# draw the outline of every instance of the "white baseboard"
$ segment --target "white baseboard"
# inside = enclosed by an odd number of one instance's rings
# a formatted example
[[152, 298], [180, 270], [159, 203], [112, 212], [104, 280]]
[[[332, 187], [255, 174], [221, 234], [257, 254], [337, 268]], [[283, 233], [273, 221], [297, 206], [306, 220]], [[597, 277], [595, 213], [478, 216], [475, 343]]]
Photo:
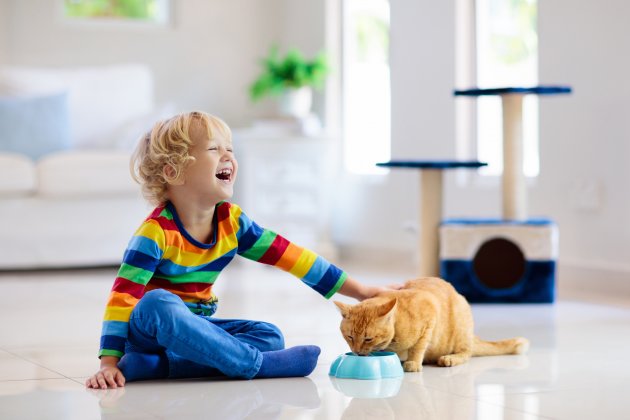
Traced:
[[559, 298], [572, 298], [585, 299], [618, 303], [630, 304], [630, 269], [625, 266], [619, 265], [607, 267], [603, 264], [594, 264], [574, 262], [560, 262], [558, 265], [557, 282], [557, 287]]

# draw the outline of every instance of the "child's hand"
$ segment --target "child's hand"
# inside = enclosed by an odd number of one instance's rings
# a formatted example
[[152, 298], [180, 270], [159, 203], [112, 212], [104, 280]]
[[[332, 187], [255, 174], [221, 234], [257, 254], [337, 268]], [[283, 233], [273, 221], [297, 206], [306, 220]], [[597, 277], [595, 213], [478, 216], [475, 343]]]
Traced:
[[360, 301], [373, 297], [383, 292], [394, 290], [398, 290], [403, 288], [404, 284], [393, 284], [385, 287], [381, 286], [367, 286], [349, 277], [348, 277], [342, 286], [339, 290], [340, 293], [346, 296], [352, 297]]
[[395, 290], [400, 290], [405, 286], [402, 284], [391, 284], [386, 286], [366, 286], [365, 296], [364, 299], [369, 298], [376, 296], [381, 293], [390, 291]]
[[87, 388], [104, 389], [122, 387], [125, 385], [125, 379], [122, 373], [117, 366], [111, 366], [102, 366], [98, 372], [86, 380], [85, 384]]

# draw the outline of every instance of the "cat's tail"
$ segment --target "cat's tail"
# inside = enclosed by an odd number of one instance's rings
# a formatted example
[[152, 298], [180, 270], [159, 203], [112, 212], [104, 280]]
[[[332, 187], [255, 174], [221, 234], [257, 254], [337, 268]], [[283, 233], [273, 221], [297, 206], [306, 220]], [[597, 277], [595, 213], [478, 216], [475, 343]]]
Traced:
[[475, 336], [473, 343], [473, 352], [472, 356], [491, 356], [498, 355], [521, 354], [525, 353], [529, 348], [529, 342], [526, 338], [520, 337], [497, 341], [485, 341]]

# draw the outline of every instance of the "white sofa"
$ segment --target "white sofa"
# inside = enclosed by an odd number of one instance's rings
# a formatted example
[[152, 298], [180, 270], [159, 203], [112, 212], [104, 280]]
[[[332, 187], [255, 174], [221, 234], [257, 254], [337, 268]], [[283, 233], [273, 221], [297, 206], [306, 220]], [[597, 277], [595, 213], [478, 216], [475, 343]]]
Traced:
[[[0, 270], [118, 265], [129, 239], [150, 209], [140, 195], [139, 188], [132, 180], [129, 173], [129, 157], [136, 140], [156, 120], [171, 115], [171, 107], [155, 107], [152, 75], [146, 67], [138, 65], [116, 65], [118, 66], [63, 69], [22, 68], [0, 67], [0, 98], [25, 98], [61, 92], [66, 94], [71, 144], [62, 145], [59, 150], [34, 158], [9, 147], [2, 151], [2, 137], [0, 144]], [[4, 131], [0, 130], [0, 136], [9, 136], [6, 121]]]

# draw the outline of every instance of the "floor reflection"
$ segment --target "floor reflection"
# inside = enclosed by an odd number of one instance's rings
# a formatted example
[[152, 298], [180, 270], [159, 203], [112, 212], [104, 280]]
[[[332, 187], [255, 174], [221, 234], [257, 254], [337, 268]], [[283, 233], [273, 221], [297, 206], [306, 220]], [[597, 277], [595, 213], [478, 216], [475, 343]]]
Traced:
[[388, 398], [397, 396], [404, 378], [392, 378], [369, 380], [349, 379], [337, 378], [330, 375], [330, 379], [335, 389], [347, 396], [359, 398]]
[[99, 401], [102, 419], [117, 419], [133, 413], [143, 412], [164, 419], [179, 419], [206, 413], [212, 418], [221, 419], [235, 419], [254, 418], [277, 419], [285, 407], [296, 407], [315, 410], [321, 403], [317, 388], [309, 378], [293, 378], [289, 379], [261, 379], [248, 381], [242, 380], [212, 380], [202, 379], [198, 380], [174, 381], [155, 386], [156, 382], [134, 383], [122, 388], [106, 390], [89, 390]]
[[[514, 371], [527, 369], [529, 362], [526, 356], [505, 356], [501, 357], [476, 358], [465, 364], [450, 368], [441, 368], [433, 366], [425, 366], [422, 373], [406, 373], [402, 380], [363, 380], [355, 380], [330, 378], [336, 390], [353, 398], [343, 412], [343, 419], [405, 419], [410, 418], [449, 419], [487, 418], [504, 418], [504, 408], [490, 403], [480, 402], [476, 397], [494, 395], [501, 399], [505, 391], [496, 387], [501, 385], [482, 383], [484, 375], [489, 373], [496, 374], [514, 375]], [[524, 402], [529, 411], [537, 404], [530, 399]], [[453, 394], [462, 397], [454, 399]]]
[[[435, 399], [435, 391], [425, 386], [421, 374], [407, 374], [397, 395], [391, 398], [373, 399], [354, 398], [343, 412], [342, 419], [375, 419], [386, 420], [390, 419], [435, 418], [467, 418], [468, 416], [460, 416], [461, 412], [453, 413], [444, 412], [446, 407], [441, 405], [439, 399]], [[471, 406], [474, 410], [474, 401], [470, 400]], [[462, 408], [453, 406], [453, 410]]]

